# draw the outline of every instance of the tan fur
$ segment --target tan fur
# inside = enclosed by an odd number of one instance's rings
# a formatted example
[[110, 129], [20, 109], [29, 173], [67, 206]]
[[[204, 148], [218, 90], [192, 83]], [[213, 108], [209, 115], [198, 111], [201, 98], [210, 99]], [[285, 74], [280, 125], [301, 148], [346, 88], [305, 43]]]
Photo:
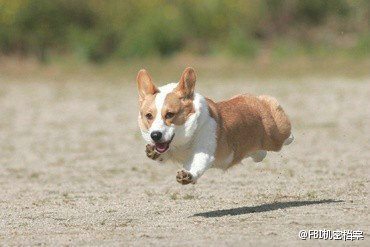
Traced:
[[259, 150], [274, 151], [279, 151], [285, 140], [289, 137], [291, 130], [291, 125], [289, 119], [275, 98], [268, 96], [261, 96], [257, 97], [249, 95], [239, 95], [228, 100], [216, 103], [209, 99], [207, 99], [211, 116], [215, 119], [218, 125], [217, 133], [218, 141], [217, 139], [216, 160], [224, 160], [233, 152], [233, 160], [230, 166], [239, 162], [249, 154]]
[[[193, 105], [194, 91], [196, 79], [195, 73], [192, 68], [186, 68], [183, 73], [177, 86], [174, 91], [170, 93], [166, 96], [162, 110], [162, 117], [164, 120], [166, 125], [174, 124], [177, 125], [183, 125], [191, 114], [195, 112]], [[170, 119], [166, 119], [165, 115], [169, 112], [174, 113], [174, 117]]]
[[[139, 104], [141, 120], [143, 121], [139, 121], [140, 127], [144, 129], [149, 129], [156, 116], [157, 112], [155, 105], [155, 97], [158, 92], [159, 92], [157, 88], [154, 84], [149, 74], [145, 69], [141, 69], [138, 73], [136, 78], [139, 94]], [[148, 119], [144, 116], [149, 113], [152, 114], [153, 118], [152, 119]]]
[[158, 91], [157, 87], [154, 84], [149, 74], [145, 69], [141, 69], [138, 73], [136, 78], [139, 94], [139, 101], [143, 101], [144, 100], [146, 96], [156, 94]]
[[[183, 125], [191, 114], [195, 112], [192, 100], [185, 98], [181, 97], [181, 93], [180, 95], [177, 91], [170, 93], [166, 96], [162, 110], [162, 117], [164, 120], [165, 124], [169, 126], [171, 124], [179, 125]], [[167, 119], [165, 117], [168, 112], [174, 113], [175, 114], [173, 118]]]
[[[167, 126], [172, 124], [179, 125], [183, 125], [191, 114], [195, 112], [193, 105], [194, 88], [196, 79], [194, 70], [191, 68], [184, 69], [184, 71], [180, 79], [178, 86], [170, 93], [166, 96], [162, 110], [160, 113], [158, 113], [155, 105], [155, 98], [159, 90], [154, 84], [148, 72], [144, 69], [139, 71], [137, 77], [137, 82], [139, 93], [139, 104], [140, 114], [142, 121], [138, 121], [143, 129], [149, 129], [155, 118], [156, 114], [161, 114], [161, 116]], [[172, 118], [166, 118], [168, 112], [175, 114]], [[153, 115], [152, 119], [147, 119], [145, 115], [149, 113]]]
[[[149, 129], [155, 118], [157, 113], [157, 110], [155, 104], [155, 100], [156, 94], [147, 94], [143, 99], [139, 101], [140, 114], [142, 121], [139, 122], [141, 123], [144, 128], [145, 129]], [[145, 115], [149, 113], [152, 114], [153, 118], [149, 120], [150, 119], [147, 119]]]

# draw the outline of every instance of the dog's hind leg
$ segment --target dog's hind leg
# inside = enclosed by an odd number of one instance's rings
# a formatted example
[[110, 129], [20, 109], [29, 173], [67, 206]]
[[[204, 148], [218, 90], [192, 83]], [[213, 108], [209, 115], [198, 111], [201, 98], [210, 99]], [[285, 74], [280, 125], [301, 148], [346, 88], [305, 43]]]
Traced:
[[267, 155], [267, 151], [263, 150], [258, 150], [260, 151], [257, 151], [251, 154], [250, 156], [253, 160], [253, 161], [257, 163], [257, 162], [261, 162], [266, 156]]
[[291, 135], [284, 141], [283, 145], [287, 145], [291, 144], [294, 140], [294, 138], [293, 134], [289, 134]]

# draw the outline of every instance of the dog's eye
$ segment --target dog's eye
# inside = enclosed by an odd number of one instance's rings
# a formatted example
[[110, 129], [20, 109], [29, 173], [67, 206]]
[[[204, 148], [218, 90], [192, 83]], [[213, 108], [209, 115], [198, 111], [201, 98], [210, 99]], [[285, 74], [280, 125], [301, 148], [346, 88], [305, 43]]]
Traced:
[[167, 112], [165, 116], [166, 119], [170, 119], [174, 117], [175, 114], [171, 112]]
[[151, 120], [153, 117], [154, 116], [150, 113], [148, 113], [145, 115], [148, 120]]

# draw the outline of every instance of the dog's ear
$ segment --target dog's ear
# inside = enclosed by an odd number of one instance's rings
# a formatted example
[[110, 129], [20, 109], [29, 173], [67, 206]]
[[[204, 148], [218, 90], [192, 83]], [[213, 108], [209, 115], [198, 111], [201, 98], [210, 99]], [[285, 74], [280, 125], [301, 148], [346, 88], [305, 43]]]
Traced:
[[183, 73], [176, 89], [181, 95], [181, 97], [187, 98], [189, 99], [193, 99], [194, 95], [194, 91], [195, 87], [196, 77], [194, 69], [190, 67], [187, 67], [184, 71]]
[[139, 93], [139, 97], [140, 101], [144, 100], [145, 96], [148, 95], [152, 94], [152, 95], [158, 92], [160, 92], [154, 84], [150, 76], [146, 70], [145, 69], [141, 69], [138, 73], [136, 79]]

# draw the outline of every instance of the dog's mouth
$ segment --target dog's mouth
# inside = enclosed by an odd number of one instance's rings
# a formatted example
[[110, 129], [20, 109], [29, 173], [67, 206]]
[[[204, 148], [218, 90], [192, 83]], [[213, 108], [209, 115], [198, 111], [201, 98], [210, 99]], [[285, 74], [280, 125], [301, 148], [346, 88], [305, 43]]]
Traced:
[[169, 139], [171, 140], [167, 142], [155, 143], [156, 152], [157, 150], [159, 153], [163, 153], [167, 151], [169, 148], [170, 144], [172, 141], [174, 137], [174, 134], [171, 139]]

